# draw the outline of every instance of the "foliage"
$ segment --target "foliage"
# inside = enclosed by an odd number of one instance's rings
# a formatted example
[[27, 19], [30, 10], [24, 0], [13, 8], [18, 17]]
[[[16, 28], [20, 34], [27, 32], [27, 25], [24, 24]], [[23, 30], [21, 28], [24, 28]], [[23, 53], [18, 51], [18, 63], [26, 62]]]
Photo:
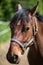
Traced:
[[7, 19], [7, 21], [11, 19], [14, 14], [16, 10], [16, 6], [19, 1], [22, 5], [23, 7], [24, 8], [32, 8], [37, 2], [38, 1], [39, 1], [39, 8], [38, 9], [39, 13], [43, 15], [43, 9], [42, 11], [43, 4], [43, 0], [4, 0], [0, 0], [0, 20], [2, 20], [6, 21]]

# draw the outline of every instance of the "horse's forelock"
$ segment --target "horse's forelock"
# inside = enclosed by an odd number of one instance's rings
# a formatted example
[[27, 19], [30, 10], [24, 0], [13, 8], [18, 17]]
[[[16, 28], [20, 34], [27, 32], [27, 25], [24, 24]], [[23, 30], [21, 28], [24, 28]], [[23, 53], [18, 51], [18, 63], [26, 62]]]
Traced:
[[29, 18], [26, 12], [28, 10], [26, 9], [22, 9], [18, 11], [17, 11], [13, 17], [10, 24], [12, 25], [13, 23], [16, 24], [20, 21], [18, 20], [26, 20], [28, 23], [29, 19]]

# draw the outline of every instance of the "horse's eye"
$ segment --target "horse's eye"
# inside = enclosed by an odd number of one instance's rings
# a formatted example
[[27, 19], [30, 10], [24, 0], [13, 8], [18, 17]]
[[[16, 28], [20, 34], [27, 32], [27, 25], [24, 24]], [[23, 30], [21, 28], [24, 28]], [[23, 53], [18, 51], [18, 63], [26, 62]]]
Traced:
[[22, 32], [27, 32], [29, 29], [29, 27], [23, 27]]
[[29, 29], [29, 27], [26, 27], [27, 32]]

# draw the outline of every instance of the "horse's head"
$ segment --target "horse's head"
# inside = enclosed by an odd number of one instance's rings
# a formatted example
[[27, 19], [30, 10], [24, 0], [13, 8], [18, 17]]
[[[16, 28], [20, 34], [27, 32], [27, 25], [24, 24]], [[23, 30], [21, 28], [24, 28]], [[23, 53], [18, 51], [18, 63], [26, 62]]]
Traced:
[[[11, 63], [18, 63], [20, 60], [20, 58], [24, 52], [27, 47], [32, 45], [33, 39], [34, 41], [33, 36], [33, 31], [34, 31], [33, 26], [33, 22], [32, 18], [33, 20], [33, 15], [34, 15], [37, 8], [38, 3], [32, 10], [26, 9], [22, 9], [22, 7], [18, 8], [18, 10], [12, 20], [10, 24], [11, 32], [11, 40], [9, 49], [7, 55], [7, 60]], [[20, 7], [20, 4], [19, 5]]]

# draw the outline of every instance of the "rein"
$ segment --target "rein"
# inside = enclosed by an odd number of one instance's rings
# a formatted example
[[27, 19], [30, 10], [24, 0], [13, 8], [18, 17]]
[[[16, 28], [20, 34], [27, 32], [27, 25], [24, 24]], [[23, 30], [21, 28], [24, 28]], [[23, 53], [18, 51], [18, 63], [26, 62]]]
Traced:
[[28, 48], [26, 47], [31, 47], [29, 45], [34, 43], [35, 39], [35, 36], [38, 30], [34, 25], [33, 27], [33, 35], [29, 42], [28, 42], [24, 45], [19, 41], [17, 39], [13, 38], [12, 37], [11, 42], [16, 42], [16, 44], [18, 44], [22, 49], [24, 51]]

